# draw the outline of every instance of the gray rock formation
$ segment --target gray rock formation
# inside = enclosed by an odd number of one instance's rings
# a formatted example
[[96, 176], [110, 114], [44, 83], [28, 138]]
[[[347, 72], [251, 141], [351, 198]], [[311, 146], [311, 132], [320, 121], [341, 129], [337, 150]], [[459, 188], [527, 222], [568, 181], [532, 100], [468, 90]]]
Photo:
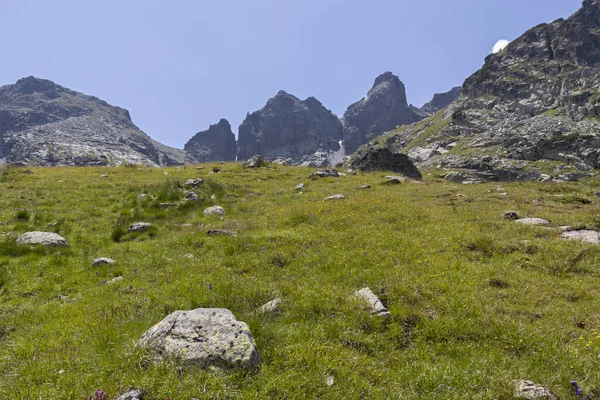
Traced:
[[235, 136], [228, 121], [222, 118], [217, 125], [211, 125], [208, 130], [200, 132], [193, 137], [185, 144], [184, 149], [200, 162], [221, 161], [233, 161], [236, 159], [237, 147]]
[[538, 226], [547, 226], [551, 223], [547, 220], [539, 218], [521, 218], [514, 221], [517, 223], [525, 225]]
[[100, 258], [93, 260], [92, 266], [110, 265], [114, 265], [115, 263], [115, 261], [109, 258], [101, 257], [103, 258]]
[[34, 231], [30, 232], [26, 232], [17, 239], [16, 243], [20, 245], [40, 245], [47, 246], [68, 247], [68, 244], [65, 238], [55, 233], [49, 232], [45, 232]]
[[128, 229], [128, 232], [145, 232], [149, 230], [152, 225], [151, 223], [141, 222], [135, 222], [137, 223], [133, 223]]
[[144, 334], [138, 343], [140, 347], [148, 349], [155, 357], [157, 361], [173, 358], [187, 365], [197, 366], [202, 368], [213, 367], [231, 367], [250, 368], [258, 365], [260, 361], [259, 355], [253, 338], [246, 324], [236, 320], [233, 314], [227, 309], [197, 309], [189, 311], [177, 311], [171, 314]]
[[561, 233], [561, 237], [566, 240], [576, 240], [581, 241], [585, 243], [596, 244], [600, 244], [600, 236], [599, 232], [595, 231], [587, 230], [581, 230], [577, 231], [569, 231]]
[[547, 388], [543, 386], [537, 384], [531, 381], [523, 380], [514, 380], [515, 393], [515, 397], [520, 398], [532, 400], [557, 400], [558, 398]]
[[344, 144], [347, 154], [352, 153], [360, 146], [378, 135], [392, 130], [399, 126], [416, 122], [422, 118], [407, 103], [405, 87], [398, 77], [389, 72], [387, 72], [376, 78], [375, 82], [367, 97], [351, 105], [344, 114]]
[[239, 128], [238, 149], [238, 159], [247, 159], [259, 153], [266, 158], [288, 158], [295, 162], [299, 162], [305, 156], [320, 152], [334, 152], [340, 149], [339, 142], [343, 136], [343, 126], [339, 119], [322, 105], [319, 101], [312, 97], [303, 101], [281, 90], [275, 97], [269, 100], [265, 106], [260, 110], [248, 115]]
[[218, 215], [222, 216], [225, 215], [225, 210], [220, 206], [211, 206], [213, 207], [206, 208], [203, 212], [204, 215], [207, 216], [214, 215]]
[[394, 153], [386, 148], [369, 148], [363, 152], [352, 160], [351, 164], [352, 168], [365, 172], [378, 171], [391, 171], [400, 173], [414, 179], [422, 179], [421, 174], [411, 160], [406, 155], [399, 153]]
[[137, 128], [131, 120], [128, 111], [108, 104], [100, 99], [69, 90], [50, 81], [31, 77], [19, 79], [16, 84], [0, 87], [0, 162], [46, 166], [55, 165], [116, 165], [124, 163], [158, 165], [180, 165], [194, 160], [183, 151], [165, 146], [153, 140]]
[[486, 180], [530, 180], [539, 178], [542, 172], [531, 162], [541, 160], [549, 160], [571, 164], [582, 170], [600, 167], [599, 149], [600, 143], [600, 0], [584, 0], [582, 8], [566, 20], [561, 19], [534, 27], [499, 52], [488, 56], [483, 67], [464, 82], [462, 95], [446, 108], [424, 120], [397, 130], [377, 139], [381, 146], [408, 153], [416, 147], [420, 147], [418, 166], [474, 170], [490, 175]]

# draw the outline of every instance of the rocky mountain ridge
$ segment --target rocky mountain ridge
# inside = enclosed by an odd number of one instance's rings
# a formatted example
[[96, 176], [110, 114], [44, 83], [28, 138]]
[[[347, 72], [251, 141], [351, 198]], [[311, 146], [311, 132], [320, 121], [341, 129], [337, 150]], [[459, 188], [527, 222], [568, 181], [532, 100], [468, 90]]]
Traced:
[[385, 146], [396, 152], [406, 152], [423, 167], [470, 170], [475, 180], [546, 179], [548, 175], [560, 176], [568, 169], [588, 170], [600, 167], [598, 152], [600, 143], [600, 0], [585, 0], [581, 9], [570, 17], [534, 27], [512, 42], [502, 51], [488, 56], [483, 67], [464, 82], [462, 95], [445, 109], [422, 121], [398, 129], [374, 140], [360, 149], [359, 154], [374, 146]]

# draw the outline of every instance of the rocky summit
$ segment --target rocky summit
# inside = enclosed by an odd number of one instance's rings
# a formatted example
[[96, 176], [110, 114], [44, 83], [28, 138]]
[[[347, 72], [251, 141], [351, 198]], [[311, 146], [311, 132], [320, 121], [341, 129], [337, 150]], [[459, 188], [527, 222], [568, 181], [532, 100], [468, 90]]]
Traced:
[[598, 149], [600, 145], [600, 0], [585, 0], [581, 9], [567, 19], [561, 19], [532, 28], [499, 52], [488, 56], [483, 67], [465, 81], [461, 96], [449, 106], [424, 120], [395, 130], [373, 141], [372, 146], [385, 146], [396, 152], [406, 152], [422, 167], [436, 167], [450, 169], [467, 169], [480, 174], [482, 180], [526, 180], [546, 178], [543, 166], [549, 167], [556, 176], [563, 174], [565, 169], [587, 170], [599, 167]]
[[217, 125], [211, 125], [208, 130], [204, 131], [198, 133], [185, 144], [184, 149], [200, 162], [217, 161], [233, 161], [236, 159], [237, 147], [235, 136], [228, 121], [222, 118]]
[[261, 110], [248, 114], [239, 128], [238, 151], [238, 159], [247, 159], [257, 154], [261, 154], [267, 158], [286, 158], [295, 163], [301, 162], [304, 157], [319, 153], [334, 153], [340, 149], [339, 141], [342, 140], [343, 126], [339, 119], [316, 99], [311, 97], [303, 101], [281, 90], [276, 96], [269, 100]]
[[125, 163], [156, 165], [178, 165], [194, 160], [183, 151], [165, 146], [153, 140], [134, 125], [127, 110], [112, 106], [100, 99], [73, 91], [46, 80], [30, 77], [18, 80], [16, 84], [0, 87], [0, 162], [15, 164], [26, 164], [46, 166], [63, 165], [117, 165]]

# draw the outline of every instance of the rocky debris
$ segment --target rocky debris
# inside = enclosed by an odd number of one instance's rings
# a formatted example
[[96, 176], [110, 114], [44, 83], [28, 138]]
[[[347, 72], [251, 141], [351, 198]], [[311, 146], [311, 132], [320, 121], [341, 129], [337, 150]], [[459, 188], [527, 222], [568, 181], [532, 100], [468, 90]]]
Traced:
[[135, 223], [134, 223], [129, 227], [128, 232], [145, 232], [149, 230], [152, 225], [151, 223], [141, 222], [137, 222]]
[[194, 179], [189, 179], [184, 182], [184, 186], [186, 186], [197, 187], [204, 184], [204, 180], [200, 178], [196, 178]]
[[300, 190], [304, 189], [305, 186], [304, 183], [299, 183], [299, 184], [295, 186], [295, 190], [299, 191]]
[[523, 380], [514, 380], [515, 394], [515, 398], [522, 398], [530, 400], [534, 400], [538, 399], [543, 400], [559, 400], [548, 388], [537, 384], [531, 381]]
[[572, 230], [567, 230], [561, 234], [561, 238], [568, 240], [577, 240], [586, 243], [596, 244], [600, 244], [600, 236], [599, 232], [588, 230], [580, 230], [576, 231]]
[[410, 178], [419, 180], [423, 178], [420, 173], [413, 163], [405, 154], [391, 152], [388, 148], [370, 148], [360, 155], [357, 155], [351, 162], [352, 168], [365, 172], [380, 171], [391, 171], [400, 173]]
[[519, 218], [517, 212], [513, 211], [506, 211], [508, 212], [504, 213], [503, 218], [509, 220], [518, 220]]
[[340, 120], [322, 105], [319, 101], [312, 97], [303, 101], [281, 90], [276, 96], [269, 100], [261, 110], [248, 114], [239, 128], [238, 151], [238, 159], [247, 159], [256, 154], [260, 154], [266, 158], [279, 158], [290, 159], [297, 164], [303, 157], [320, 152], [328, 153], [338, 151], [340, 147], [339, 142], [343, 137], [343, 126]]
[[337, 178], [340, 176], [337, 170], [335, 169], [322, 169], [324, 170], [319, 170], [309, 176], [309, 179], [315, 179], [320, 178], [333, 177]]
[[195, 192], [191, 191], [185, 191], [184, 194], [184, 200], [187, 201], [199, 201], [199, 197]]
[[103, 258], [98, 258], [94, 260], [93, 261], [92, 266], [97, 267], [95, 266], [110, 265], [114, 265], [116, 262], [113, 260], [109, 258], [101, 257]]
[[49, 232], [45, 232], [33, 231], [31, 232], [27, 232], [22, 235], [17, 239], [16, 243], [20, 245], [38, 245], [49, 246], [64, 247], [68, 247], [68, 244], [65, 238], [55, 233]]
[[257, 309], [257, 313], [261, 314], [266, 313], [279, 313], [279, 308], [282, 303], [282, 301], [280, 298], [276, 298], [272, 300], [263, 305]]
[[207, 236], [227, 236], [234, 237], [238, 235], [234, 232], [226, 230], [210, 230], [208, 231], [207, 232]]
[[218, 215], [222, 216], [225, 215], [225, 210], [220, 206], [212, 206], [214, 207], [210, 207], [204, 210], [203, 213], [206, 216], [214, 215]]
[[383, 304], [377, 296], [372, 292], [370, 288], [366, 287], [354, 293], [355, 297], [365, 304], [367, 310], [373, 315], [388, 317], [390, 314], [387, 308]]
[[189, 311], [177, 311], [171, 314], [147, 331], [138, 342], [138, 346], [148, 349], [158, 361], [174, 358], [186, 365], [197, 366], [202, 368], [215, 367], [230, 367], [249, 368], [257, 366], [260, 361], [259, 355], [253, 338], [246, 324], [236, 320], [233, 314], [227, 309], [206, 309], [201, 308]]
[[358, 186], [358, 189], [364, 190], [367, 189], [371, 189], [371, 186], [369, 185], [360, 185], [362, 186]]
[[516, 223], [525, 224], [523, 225], [542, 226], [546, 226], [550, 225], [550, 222], [544, 219], [538, 218], [523, 218], [515, 220]]
[[184, 151], [165, 146], [151, 139], [134, 125], [127, 110], [112, 106], [97, 98], [69, 90], [50, 81], [31, 77], [18, 80], [15, 85], [0, 86], [0, 159], [9, 164], [52, 166], [101, 166], [126, 164], [158, 166], [163, 165], [179, 165], [195, 160]]
[[341, 200], [346, 198], [346, 196], [342, 194], [338, 194], [330, 196], [325, 199], [326, 201], [335, 200]]
[[422, 118], [408, 105], [404, 84], [392, 72], [387, 72], [377, 77], [366, 97], [348, 107], [344, 115], [344, 145], [347, 152], [352, 153], [360, 146], [378, 135], [392, 130], [401, 125], [411, 124]]
[[119, 396], [117, 400], [142, 400], [142, 393], [140, 390], [136, 389], [130, 389], [124, 393]]
[[260, 155], [256, 155], [241, 164], [244, 166], [250, 168], [258, 168], [262, 167], [266, 165], [265, 159], [261, 156]]
[[195, 135], [185, 144], [184, 149], [196, 159], [200, 162], [223, 161], [235, 161], [237, 152], [237, 145], [234, 133], [233, 133], [229, 122], [225, 119], [221, 119], [216, 125], [210, 125], [208, 130], [200, 132]]
[[105, 285], [111, 285], [120, 281], [124, 279], [123, 276], [118, 276], [106, 282]]
[[580, 172], [578, 171], [573, 171], [575, 172], [570, 172], [558, 175], [556, 179], [564, 181], [575, 182], [577, 182], [582, 179], [586, 177], [591, 177], [594, 175], [587, 173]]

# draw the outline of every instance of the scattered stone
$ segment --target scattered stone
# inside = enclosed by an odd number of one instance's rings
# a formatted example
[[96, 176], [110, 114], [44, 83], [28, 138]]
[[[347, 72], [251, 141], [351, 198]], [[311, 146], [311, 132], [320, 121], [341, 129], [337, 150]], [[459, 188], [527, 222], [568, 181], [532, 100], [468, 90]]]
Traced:
[[383, 304], [377, 296], [372, 292], [370, 288], [366, 287], [358, 291], [353, 295], [358, 298], [362, 302], [364, 302], [368, 311], [373, 315], [386, 317], [390, 315], [389, 311]]
[[139, 199], [144, 199], [148, 197], [148, 195], [146, 194], [142, 194], [144, 193], [140, 194], [136, 197]]
[[194, 258], [194, 255], [190, 253], [186, 254], [185, 253], [184, 258], [186, 258], [190, 259]]
[[517, 219], [515, 222], [522, 224], [536, 226], [546, 226], [550, 225], [550, 222], [544, 219], [538, 218], [520, 218], [522, 219]]
[[238, 235], [234, 232], [226, 230], [210, 230], [208, 231], [207, 232], [207, 236], [227, 236], [234, 237]]
[[246, 323], [236, 320], [233, 314], [227, 309], [206, 309], [201, 308], [189, 311], [177, 311], [171, 314], [147, 331], [138, 342], [138, 346], [148, 349], [158, 362], [174, 358], [185, 364], [205, 368], [235, 367], [246, 368], [258, 366], [260, 360], [259, 355], [253, 338]]
[[187, 201], [199, 201], [199, 196], [194, 192], [190, 191], [186, 191], [185, 193], [184, 191], [184, 199]]
[[319, 170], [308, 177], [311, 179], [323, 178], [328, 177], [339, 177], [339, 172], [335, 169], [325, 169], [323, 170]]
[[206, 216], [214, 215], [218, 215], [222, 216], [225, 215], [225, 210], [220, 206], [212, 206], [214, 207], [210, 207], [204, 210], [203, 213]]
[[58, 221], [54, 221], [52, 222], [47, 224], [47, 226], [51, 227], [55, 227], [59, 225], [59, 222]]
[[176, 203], [162, 203], [160, 204], [161, 208], [165, 209], [170, 208], [174, 208], [178, 206], [180, 204]]
[[333, 200], [341, 200], [346, 198], [346, 196], [341, 194], [338, 194], [330, 196], [325, 199], [326, 201]]
[[94, 260], [92, 266], [110, 265], [114, 265], [116, 262], [113, 260], [109, 258], [101, 257], [103, 258], [98, 258]]
[[256, 155], [241, 164], [244, 166], [250, 168], [259, 168], [264, 166], [265, 164], [265, 160], [262, 156], [258, 155]]
[[398, 179], [398, 177], [389, 177], [387, 180], [382, 183], [382, 184], [387, 185], [392, 185], [401, 184], [403, 180], [402, 179]]
[[567, 231], [562, 233], [561, 236], [563, 239], [570, 240], [577, 240], [581, 241], [585, 243], [600, 244], [600, 235], [598, 232], [589, 230], [580, 230], [578, 231]]
[[421, 174], [407, 155], [399, 153], [394, 153], [387, 148], [369, 148], [365, 153], [352, 161], [352, 168], [365, 172], [378, 171], [391, 171], [400, 173], [410, 178], [420, 180], [422, 179]]
[[334, 382], [334, 377], [332, 376], [327, 376], [325, 380], [325, 385], [329, 387], [333, 386]]
[[347, 171], [346, 171], [348, 175], [357, 175], [357, 172], [353, 169], [347, 169]]
[[514, 380], [515, 392], [515, 397], [519, 398], [523, 398], [531, 400], [541, 399], [546, 400], [557, 400], [558, 398], [547, 388], [543, 386], [533, 383], [535, 382], [524, 380]]
[[110, 176], [106, 174], [102, 174], [101, 177], [103, 178], [107, 178]]
[[513, 211], [507, 211], [503, 216], [504, 219], [511, 220], [518, 220], [519, 218], [517, 212]]
[[559, 180], [563, 181], [576, 182], [586, 177], [594, 176], [592, 174], [576, 171], [572, 172], [568, 172], [557, 176], [556, 178]]
[[203, 166], [198, 166], [197, 165], [196, 170], [202, 170], [206, 168]]
[[119, 281], [125, 279], [121, 276], [118, 276], [114, 278], [109, 281], [108, 281], [104, 284], [108, 285], [111, 285]]
[[279, 313], [279, 307], [283, 301], [279, 298], [275, 298], [257, 309], [257, 313]]
[[200, 178], [195, 178], [197, 179], [189, 179], [184, 182], [184, 186], [198, 187], [199, 186], [203, 184], [204, 184], [204, 180]]
[[140, 390], [134, 389], [130, 389], [124, 393], [119, 396], [117, 400], [141, 400], [142, 398], [142, 394]]
[[538, 180], [542, 183], [552, 182], [552, 177], [549, 175], [545, 174], [541, 174]]
[[137, 222], [135, 223], [134, 223], [129, 227], [128, 232], [145, 232], [149, 230], [152, 225], [152, 224], [144, 222]]
[[364, 190], [365, 189], [371, 189], [371, 186], [369, 185], [360, 185], [362, 186], [358, 186], [358, 189]]
[[295, 186], [295, 190], [301, 190], [305, 187], [304, 183], [301, 183]]
[[45, 232], [34, 231], [30, 232], [26, 232], [17, 239], [16, 243], [20, 245], [40, 245], [47, 246], [68, 247], [68, 244], [65, 238], [55, 233], [49, 232]]

